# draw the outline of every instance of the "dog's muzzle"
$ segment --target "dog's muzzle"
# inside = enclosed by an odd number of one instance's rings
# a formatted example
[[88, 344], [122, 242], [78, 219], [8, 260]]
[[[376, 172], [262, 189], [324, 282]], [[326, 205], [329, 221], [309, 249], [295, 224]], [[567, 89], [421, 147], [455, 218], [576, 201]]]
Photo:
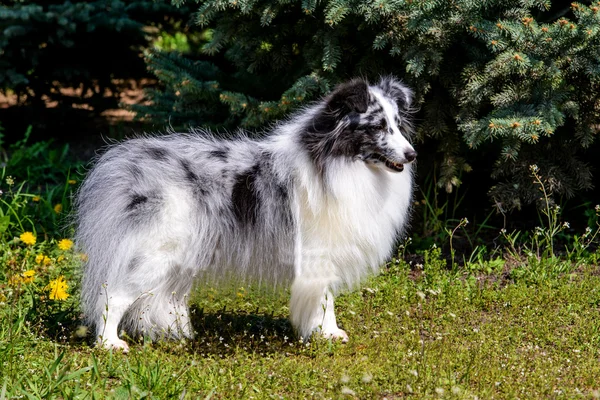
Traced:
[[385, 165], [389, 169], [396, 172], [402, 172], [404, 169], [404, 164], [409, 163], [415, 160], [418, 154], [413, 150], [410, 151], [407, 151], [404, 155], [405, 161], [402, 162], [393, 160], [390, 158], [382, 154], [376, 153], [371, 156], [370, 159], [379, 161]]

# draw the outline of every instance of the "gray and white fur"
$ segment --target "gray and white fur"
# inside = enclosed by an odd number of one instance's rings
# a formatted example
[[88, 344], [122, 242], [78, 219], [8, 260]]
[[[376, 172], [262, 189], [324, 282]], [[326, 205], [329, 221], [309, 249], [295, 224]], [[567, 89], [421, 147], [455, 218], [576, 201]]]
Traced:
[[222, 140], [205, 131], [132, 139], [110, 147], [96, 163], [81, 186], [76, 199], [76, 244], [87, 256], [82, 285], [82, 304], [85, 315], [99, 342], [108, 348], [128, 349], [127, 343], [118, 337], [119, 329], [156, 338], [193, 337], [186, 301], [200, 274], [223, 280], [233, 276], [276, 284], [291, 284], [290, 321], [301, 337], [307, 338], [314, 333], [347, 341], [349, 336], [337, 326], [332, 295], [342, 288], [355, 286], [369, 273], [374, 272], [390, 256], [397, 237], [407, 225], [413, 188], [412, 163], [417, 156], [409, 141], [412, 92], [394, 77], [386, 77], [374, 86], [359, 78], [338, 86], [329, 96], [276, 125], [268, 136], [253, 140], [242, 134], [233, 139]]

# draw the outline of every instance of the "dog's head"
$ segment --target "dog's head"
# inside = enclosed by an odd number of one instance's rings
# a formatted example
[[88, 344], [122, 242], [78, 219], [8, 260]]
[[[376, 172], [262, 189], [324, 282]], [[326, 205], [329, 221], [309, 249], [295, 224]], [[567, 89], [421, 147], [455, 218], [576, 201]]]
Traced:
[[322, 168], [328, 156], [346, 157], [364, 162], [371, 166], [394, 172], [402, 172], [405, 164], [413, 162], [416, 158], [417, 154], [408, 140], [411, 132], [410, 109], [413, 95], [411, 90], [392, 77], [383, 77], [377, 85], [369, 85], [364, 79], [356, 79], [338, 86], [325, 100], [325, 104], [311, 122], [303, 138], [318, 166]]

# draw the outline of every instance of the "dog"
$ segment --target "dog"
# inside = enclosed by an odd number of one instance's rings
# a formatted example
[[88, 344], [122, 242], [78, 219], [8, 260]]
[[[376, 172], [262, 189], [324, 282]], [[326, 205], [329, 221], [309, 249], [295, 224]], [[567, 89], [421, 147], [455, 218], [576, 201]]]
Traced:
[[93, 328], [99, 345], [128, 352], [128, 344], [119, 337], [120, 330], [154, 339], [193, 337], [187, 302], [191, 289], [208, 276], [219, 281], [240, 277], [248, 281], [291, 285], [290, 320], [298, 335], [307, 340], [313, 333], [348, 342], [348, 334], [338, 327], [334, 310], [334, 294], [343, 288], [352, 288], [386, 261], [408, 223], [413, 189], [413, 163], [417, 155], [410, 142], [412, 90], [390, 75], [372, 85], [360, 77], [339, 85], [327, 96], [275, 125], [267, 136], [251, 139], [243, 131], [227, 140], [201, 130], [150, 137], [136, 137], [112, 146], [98, 159], [79, 189], [75, 201], [76, 244], [87, 256], [82, 279], [82, 307], [88, 326]]

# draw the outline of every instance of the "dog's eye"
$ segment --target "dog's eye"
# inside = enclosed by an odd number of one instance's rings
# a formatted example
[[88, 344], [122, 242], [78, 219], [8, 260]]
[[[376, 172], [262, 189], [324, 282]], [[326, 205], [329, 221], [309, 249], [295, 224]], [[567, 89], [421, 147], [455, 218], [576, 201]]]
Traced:
[[380, 121], [373, 127], [377, 130], [383, 130], [387, 129], [387, 121], [384, 119]]

